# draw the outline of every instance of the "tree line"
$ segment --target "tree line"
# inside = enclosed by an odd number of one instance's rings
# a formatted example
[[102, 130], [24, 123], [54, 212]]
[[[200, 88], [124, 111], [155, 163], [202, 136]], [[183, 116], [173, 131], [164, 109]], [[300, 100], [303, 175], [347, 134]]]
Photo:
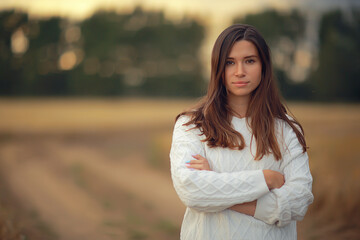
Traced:
[[[199, 51], [205, 36], [205, 27], [195, 20], [187, 17], [177, 22], [167, 20], [162, 12], [145, 11], [138, 7], [131, 13], [120, 13], [100, 11], [89, 18], [78, 22], [63, 18], [55, 17], [47, 19], [31, 19], [26, 13], [10, 10], [0, 12], [0, 96], [142, 96], [197, 97], [205, 94], [207, 82], [203, 75], [203, 67], [199, 57]], [[315, 55], [313, 49], [306, 45], [306, 19], [303, 14], [295, 10], [287, 13], [270, 10], [236, 19], [234, 23], [245, 23], [253, 25], [260, 30], [271, 47], [277, 80], [284, 97], [289, 100], [328, 101], [360, 101], [360, 77], [360, 12], [355, 9], [350, 17], [337, 10], [326, 13], [321, 17]]]

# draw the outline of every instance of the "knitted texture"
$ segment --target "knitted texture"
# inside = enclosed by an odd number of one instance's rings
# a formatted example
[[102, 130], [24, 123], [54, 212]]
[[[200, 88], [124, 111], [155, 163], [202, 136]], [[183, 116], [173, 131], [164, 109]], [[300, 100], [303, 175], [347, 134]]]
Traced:
[[[172, 144], [170, 154], [172, 180], [176, 191], [182, 201], [187, 207], [181, 229], [181, 240], [219, 240], [264, 239], [269, 240], [273, 239], [280, 240], [296, 239], [296, 221], [302, 219], [313, 200], [313, 196], [311, 192], [312, 182], [312, 177], [310, 173], [307, 154], [302, 152], [302, 147], [291, 127], [279, 119], [276, 123], [277, 137], [282, 154], [282, 158], [279, 162], [271, 155], [266, 155], [259, 161], [255, 161], [256, 145], [255, 139], [251, 140], [251, 129], [247, 126], [246, 119], [233, 117], [232, 122], [233, 127], [244, 136], [246, 147], [242, 150], [234, 150], [220, 147], [212, 148], [208, 147], [206, 143], [201, 141], [204, 137], [194, 125], [184, 126], [183, 124], [189, 121], [189, 117], [183, 116], [177, 120], [174, 128]], [[269, 169], [285, 174], [285, 184], [279, 189], [268, 190], [262, 170]], [[204, 156], [208, 161], [212, 171], [193, 170], [186, 167], [186, 161], [195, 159], [191, 156], [198, 154]], [[233, 205], [251, 201], [258, 199], [254, 217], [227, 209]]]

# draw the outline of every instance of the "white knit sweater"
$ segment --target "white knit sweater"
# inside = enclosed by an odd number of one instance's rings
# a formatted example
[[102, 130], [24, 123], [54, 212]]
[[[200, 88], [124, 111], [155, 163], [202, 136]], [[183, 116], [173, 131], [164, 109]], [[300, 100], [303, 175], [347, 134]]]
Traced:
[[[207, 143], [200, 141], [204, 138], [199, 129], [191, 129], [195, 125], [183, 126], [190, 118], [186, 116], [182, 116], [177, 121], [174, 128], [172, 145], [170, 154], [172, 179], [175, 189], [183, 203], [187, 206], [181, 229], [181, 240], [240, 240], [244, 239], [265, 240], [286, 240], [297, 239], [296, 226], [296, 221], [303, 219], [309, 204], [313, 202], [312, 187], [312, 177], [310, 173], [307, 154], [303, 150], [292, 128], [286, 123], [280, 120], [276, 121], [276, 132], [282, 156], [281, 161], [276, 161], [272, 155], [266, 155], [259, 161], [255, 161], [256, 145], [255, 140], [251, 141], [251, 130], [246, 123], [246, 119], [233, 117], [232, 122], [233, 127], [244, 136], [246, 147], [242, 150], [233, 150], [226, 148], [209, 148]], [[285, 175], [285, 184], [279, 189], [268, 190], [262, 170], [269, 169], [277, 171]], [[191, 155], [200, 154], [208, 160], [212, 171], [190, 170], [185, 165], [186, 161], [194, 159]], [[233, 205], [251, 201], [258, 199], [254, 217], [227, 209]]]

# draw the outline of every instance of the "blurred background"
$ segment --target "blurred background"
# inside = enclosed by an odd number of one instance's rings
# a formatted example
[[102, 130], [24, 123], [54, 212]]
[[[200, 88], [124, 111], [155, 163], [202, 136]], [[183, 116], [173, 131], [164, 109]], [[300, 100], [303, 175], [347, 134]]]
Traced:
[[310, 165], [314, 179], [313, 189], [315, 200], [303, 221], [298, 224], [299, 239], [360, 239], [360, 104], [360, 0], [338, 0], [255, 0], [249, 1], [181, 0], [85, 0], [0, 0], [0, 239], [178, 239], [184, 208], [173, 189], [169, 169], [169, 153], [174, 119], [177, 114], [193, 105], [205, 93], [210, 73], [210, 57], [213, 43], [222, 30], [234, 23], [245, 23], [253, 25], [261, 32], [271, 47], [276, 76], [282, 94], [293, 113], [303, 125], [309, 147]]

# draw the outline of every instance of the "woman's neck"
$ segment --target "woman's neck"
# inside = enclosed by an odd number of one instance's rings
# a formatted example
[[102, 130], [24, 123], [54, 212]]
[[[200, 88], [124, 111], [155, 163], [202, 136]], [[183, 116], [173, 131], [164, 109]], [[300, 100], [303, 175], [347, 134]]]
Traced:
[[249, 101], [249, 99], [248, 97], [244, 97], [234, 96], [229, 95], [228, 98], [228, 103], [235, 116], [241, 118], [246, 117], [247, 110]]

